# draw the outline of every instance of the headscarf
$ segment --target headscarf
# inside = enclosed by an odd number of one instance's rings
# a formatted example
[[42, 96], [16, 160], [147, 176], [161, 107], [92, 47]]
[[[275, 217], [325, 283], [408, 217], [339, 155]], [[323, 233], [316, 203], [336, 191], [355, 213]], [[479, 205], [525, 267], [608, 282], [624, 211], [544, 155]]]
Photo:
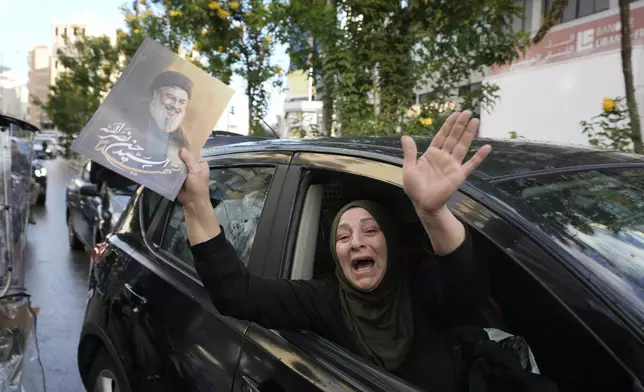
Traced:
[[[409, 349], [413, 337], [414, 329], [405, 259], [402, 250], [398, 230], [383, 207], [371, 201], [362, 200], [351, 202], [342, 207], [336, 216], [331, 227], [331, 253], [336, 264], [336, 276], [339, 282], [341, 307], [344, 323], [354, 335], [359, 349], [374, 363], [390, 371], [395, 370], [403, 361]], [[356, 207], [364, 209], [370, 213], [378, 224], [385, 237], [387, 249], [387, 264], [385, 274], [380, 283], [376, 288], [368, 292], [357, 288], [344, 274], [336, 251], [336, 233], [341, 216], [348, 210]]]

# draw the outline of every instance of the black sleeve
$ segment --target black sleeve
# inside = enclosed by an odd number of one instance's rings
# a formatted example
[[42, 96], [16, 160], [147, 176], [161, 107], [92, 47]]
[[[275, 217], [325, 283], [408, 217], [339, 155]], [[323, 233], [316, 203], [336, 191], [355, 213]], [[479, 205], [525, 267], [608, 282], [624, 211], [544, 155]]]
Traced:
[[224, 315], [255, 322], [269, 329], [305, 329], [321, 334], [325, 333], [325, 321], [332, 320], [331, 298], [334, 294], [334, 287], [331, 281], [321, 280], [299, 280], [293, 281], [285, 279], [263, 277], [250, 273], [239, 259], [235, 249], [226, 239], [222, 230], [221, 234], [207, 241], [191, 247], [196, 269], [211, 300], [218, 311]]
[[453, 321], [462, 322], [476, 318], [481, 305], [489, 299], [489, 281], [487, 265], [484, 259], [475, 257], [471, 235], [466, 226], [466, 236], [464, 241], [459, 247], [449, 254], [441, 256], [432, 254], [432, 262], [423, 265], [419, 274], [413, 279], [416, 292], [420, 292], [429, 305]]

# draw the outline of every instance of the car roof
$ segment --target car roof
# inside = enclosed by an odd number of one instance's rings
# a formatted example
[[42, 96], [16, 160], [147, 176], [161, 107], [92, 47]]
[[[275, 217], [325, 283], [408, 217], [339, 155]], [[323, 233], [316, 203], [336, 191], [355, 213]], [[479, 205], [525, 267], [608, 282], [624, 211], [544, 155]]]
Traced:
[[[489, 143], [492, 147], [491, 155], [480, 165], [474, 175], [479, 178], [489, 180], [531, 172], [583, 166], [644, 164], [644, 156], [601, 149], [578, 145], [564, 145], [545, 142], [518, 140], [477, 138], [473, 142], [466, 160], [482, 146]], [[296, 152], [300, 151], [313, 152], [323, 152], [354, 156], [359, 156], [401, 164], [403, 155], [399, 136], [384, 136], [366, 137], [349, 137], [305, 139], [265, 139], [261, 140], [251, 137], [241, 143], [218, 146], [206, 143], [204, 155], [215, 155], [238, 152], [267, 150]], [[431, 137], [414, 137], [420, 154], [427, 149], [431, 141]]]

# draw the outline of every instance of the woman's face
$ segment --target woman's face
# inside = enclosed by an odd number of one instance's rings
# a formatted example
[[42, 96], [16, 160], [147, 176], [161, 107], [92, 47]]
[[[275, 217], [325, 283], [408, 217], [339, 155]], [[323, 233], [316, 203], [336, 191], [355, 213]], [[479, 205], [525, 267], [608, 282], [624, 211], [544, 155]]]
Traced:
[[344, 274], [353, 285], [359, 289], [366, 291], [374, 290], [381, 282], [385, 274], [387, 266], [387, 249], [385, 237], [378, 224], [371, 214], [363, 208], [354, 207], [344, 212], [339, 221], [336, 234], [336, 252]]

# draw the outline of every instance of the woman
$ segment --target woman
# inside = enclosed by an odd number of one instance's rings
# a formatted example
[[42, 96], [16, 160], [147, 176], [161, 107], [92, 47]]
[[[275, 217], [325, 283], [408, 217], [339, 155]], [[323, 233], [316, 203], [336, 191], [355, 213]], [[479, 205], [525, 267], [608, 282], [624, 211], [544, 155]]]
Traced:
[[240, 263], [234, 248], [226, 241], [210, 203], [208, 165], [183, 149], [181, 155], [190, 173], [178, 198], [184, 207], [187, 231], [197, 270], [215, 306], [222, 314], [256, 322], [270, 329], [308, 329], [337, 342], [411, 383], [428, 390], [453, 391], [458, 387], [446, 330], [455, 318], [466, 317], [469, 309], [474, 309], [487, 295], [485, 271], [473, 261], [471, 243], [464, 227], [445, 206], [446, 202], [492, 149], [484, 145], [466, 164], [461, 164], [478, 126], [478, 120], [472, 119], [470, 111], [451, 115], [434, 139], [426, 153], [418, 160], [415, 142], [407, 136], [402, 139], [404, 154], [403, 179], [404, 187], [428, 235], [438, 259], [438, 276], [433, 268], [419, 267], [410, 271], [405, 264], [404, 250], [400, 246], [398, 231], [383, 207], [368, 201], [355, 201], [342, 208], [334, 220], [331, 231], [331, 252], [336, 263], [336, 279], [301, 281], [265, 278], [253, 275]]

